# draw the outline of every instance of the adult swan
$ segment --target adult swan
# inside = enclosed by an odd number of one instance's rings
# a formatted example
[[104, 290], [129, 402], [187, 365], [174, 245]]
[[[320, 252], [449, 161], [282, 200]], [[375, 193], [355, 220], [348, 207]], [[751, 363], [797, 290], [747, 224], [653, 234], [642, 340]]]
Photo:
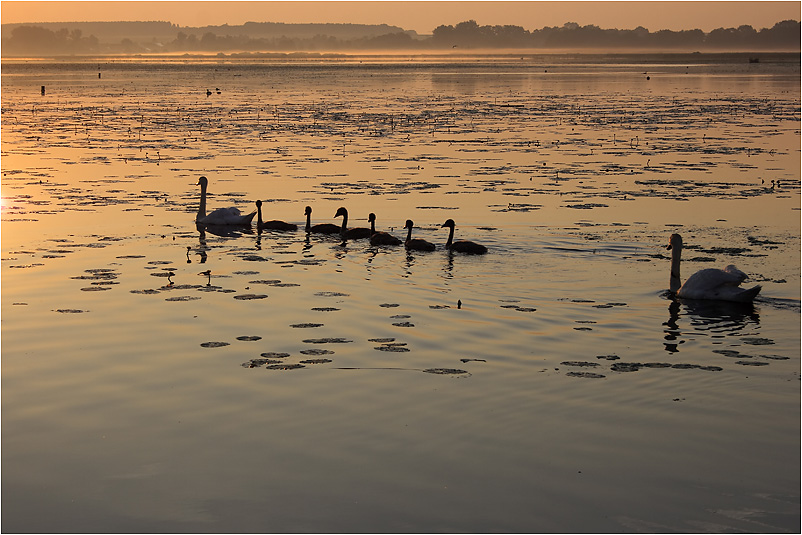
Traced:
[[680, 298], [693, 299], [716, 300], [747, 303], [752, 301], [761, 289], [760, 284], [748, 289], [740, 288], [740, 284], [747, 278], [746, 274], [738, 269], [733, 265], [729, 265], [724, 269], [709, 268], [700, 270], [692, 275], [682, 285], [680, 277], [680, 268], [681, 254], [683, 242], [680, 234], [672, 234], [667, 249], [672, 251], [670, 283], [670, 291]]
[[206, 215], [206, 200], [208, 181], [205, 176], [200, 176], [198, 183], [201, 187], [201, 195], [200, 204], [196, 220], [197, 223], [205, 225], [251, 225], [253, 219], [256, 214], [256, 211], [246, 215], [242, 215], [237, 207], [219, 208]]

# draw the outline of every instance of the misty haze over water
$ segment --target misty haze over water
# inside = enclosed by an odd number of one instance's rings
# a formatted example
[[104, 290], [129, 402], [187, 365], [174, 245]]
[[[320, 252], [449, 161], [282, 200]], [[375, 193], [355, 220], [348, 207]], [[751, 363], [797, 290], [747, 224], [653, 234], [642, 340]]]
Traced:
[[439, 25], [428, 36], [392, 25], [338, 24], [292, 24], [265, 22], [252, 22], [231, 26], [182, 27], [168, 22], [89, 22], [2, 24], [2, 53], [4, 57], [36, 55], [68, 55], [188, 53], [330, 52], [367, 51], [430, 52], [435, 51], [502, 50], [647, 51], [702, 51], [713, 52], [800, 51], [800, 22], [793, 20], [779, 21], [770, 28], [754, 28], [747, 24], [734, 28], [718, 28], [706, 33], [699, 29], [675, 31], [669, 30], [650, 31], [640, 26], [634, 29], [604, 29], [597, 26], [567, 22], [562, 26], [528, 30], [518, 25], [479, 25], [474, 19], [453, 25]]

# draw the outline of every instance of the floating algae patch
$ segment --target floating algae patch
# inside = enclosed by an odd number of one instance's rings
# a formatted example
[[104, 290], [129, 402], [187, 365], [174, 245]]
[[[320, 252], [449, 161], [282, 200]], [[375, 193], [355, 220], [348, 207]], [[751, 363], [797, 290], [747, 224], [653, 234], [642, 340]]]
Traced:
[[175, 297], [170, 297], [165, 299], [165, 301], [176, 302], [185, 302], [189, 301], [198, 300], [202, 298], [195, 296], [177, 296]]
[[438, 310], [441, 309], [446, 309], [451, 307], [448, 305], [429, 305], [429, 308], [432, 309]]
[[248, 281], [249, 284], [256, 284], [275, 285], [281, 283], [281, 281], [279, 280], [251, 280], [253, 281]]
[[149, 295], [161, 293], [160, 290], [154, 289], [145, 289], [143, 290], [131, 290], [130, 293], [137, 294], [145, 294]]
[[54, 311], [60, 313], [75, 314], [89, 312], [84, 310], [78, 309], [58, 309]]
[[100, 286], [95, 286], [91, 287], [87, 287], [79, 289], [86, 292], [101, 291], [107, 290], [111, 289], [106, 287]]
[[566, 376], [574, 377], [589, 378], [605, 378], [606, 376], [602, 374], [595, 373], [589, 372], [583, 372], [571, 371], [567, 373], [566, 372]]
[[315, 296], [326, 297], [348, 297], [349, 295], [350, 294], [340, 292], [332, 291], [321, 291], [323, 292], [318, 292], [314, 294]]
[[257, 358], [241, 364], [242, 367], [249, 368], [254, 368], [262, 366], [268, 364], [281, 364], [281, 361], [264, 358]]
[[374, 347], [375, 350], [387, 352], [409, 352], [410, 350], [409, 348], [405, 347], [406, 343], [387, 343], [382, 345]]
[[397, 323], [392, 323], [393, 326], [402, 327], [414, 327], [414, 324], [410, 322], [395, 322]]
[[325, 349], [311, 348], [313, 349], [309, 349], [301, 350], [300, 353], [306, 355], [323, 355], [334, 354], [334, 351]]
[[328, 338], [309, 339], [303, 340], [303, 343], [321, 344], [332, 343], [352, 343], [354, 340], [349, 340], [345, 338], [333, 337], [326, 337]]
[[261, 357], [266, 358], [277, 359], [281, 359], [289, 357], [290, 355], [289, 353], [279, 352], [265, 352], [260, 354]]
[[245, 335], [243, 336], [238, 336], [236, 339], [240, 341], [257, 341], [262, 339], [262, 337], [261, 336], [249, 335]]
[[264, 294], [239, 294], [241, 295], [236, 295], [235, 294], [234, 299], [241, 300], [255, 300], [267, 298], [268, 296]]
[[758, 361], [736, 361], [735, 364], [746, 366], [766, 366], [770, 364], [768, 362]]
[[293, 328], [315, 328], [324, 326], [324, 324], [320, 323], [301, 323], [297, 324], [291, 324], [290, 327]]
[[370, 342], [379, 343], [390, 343], [395, 341], [395, 338], [372, 338], [367, 340]]
[[335, 311], [339, 311], [340, 309], [339, 308], [331, 307], [314, 307], [309, 310], [315, 311], [328, 312]]
[[561, 365], [581, 367], [596, 367], [600, 364], [595, 362], [579, 361], [562, 361]]
[[321, 358], [317, 359], [308, 359], [300, 361], [301, 364], [318, 364], [329, 363], [333, 361], [330, 359], [324, 358]]
[[385, 308], [392, 308], [399, 307], [400, 305], [396, 303], [383, 303], [378, 306]]
[[273, 364], [265, 366], [266, 369], [275, 370], [288, 370], [304, 368], [306, 367], [302, 364]]
[[425, 373], [435, 374], [442, 375], [460, 375], [471, 376], [470, 372], [463, 370], [451, 368], [428, 368], [428, 369], [421, 370]]
[[200, 344], [201, 347], [208, 348], [215, 348], [222, 347], [230, 345], [228, 342], [212, 341], [210, 342], [205, 342]]

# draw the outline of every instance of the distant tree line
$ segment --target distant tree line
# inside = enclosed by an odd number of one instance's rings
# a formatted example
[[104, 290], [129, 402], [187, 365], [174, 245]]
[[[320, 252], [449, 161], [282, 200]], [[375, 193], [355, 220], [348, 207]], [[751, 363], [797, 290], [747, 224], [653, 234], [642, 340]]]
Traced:
[[2, 40], [3, 56], [24, 55], [116, 54], [213, 52], [396, 50], [493, 49], [601, 49], [700, 50], [800, 50], [800, 21], [790, 20], [779, 22], [772, 27], [758, 30], [746, 25], [735, 28], [720, 28], [707, 33], [697, 29], [680, 31], [664, 30], [653, 32], [641, 27], [630, 30], [604, 29], [594, 25], [583, 26], [570, 22], [560, 27], [548, 27], [530, 31], [515, 25], [478, 25], [473, 19], [453, 25], [439, 25], [429, 37], [419, 37], [414, 32], [394, 31], [378, 35], [366, 35], [351, 37], [322, 34], [312, 35], [253, 36], [246, 33], [231, 34], [244, 27], [214, 27], [218, 30], [226, 29], [225, 36], [208, 30], [198, 35], [165, 23], [175, 34], [147, 39], [124, 37], [115, 42], [101, 41], [93, 35], [85, 36], [80, 29], [49, 30], [43, 27], [26, 25], [14, 27]]

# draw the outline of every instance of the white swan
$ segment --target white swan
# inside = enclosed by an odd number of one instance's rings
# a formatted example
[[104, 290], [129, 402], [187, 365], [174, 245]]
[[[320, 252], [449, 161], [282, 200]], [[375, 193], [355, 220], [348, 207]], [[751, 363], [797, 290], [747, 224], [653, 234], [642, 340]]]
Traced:
[[747, 277], [745, 273], [739, 270], [733, 265], [729, 265], [724, 269], [709, 268], [700, 270], [692, 275], [682, 285], [680, 277], [680, 262], [683, 242], [680, 234], [672, 234], [667, 249], [672, 251], [670, 283], [670, 291], [680, 298], [730, 301], [737, 302], [752, 302], [761, 289], [760, 285], [747, 289], [738, 287]]
[[448, 227], [450, 229], [448, 238], [446, 244], [447, 249], [468, 254], [476, 254], [480, 255], [487, 253], [487, 248], [483, 245], [470, 241], [465, 240], [453, 241], [455, 225], [454, 219], [448, 219], [440, 228]]
[[256, 211], [246, 215], [242, 215], [236, 207], [219, 208], [206, 215], [206, 195], [208, 184], [208, 179], [204, 176], [200, 176], [198, 183], [201, 187], [201, 196], [199, 210], [196, 218], [196, 222], [204, 225], [250, 225], [256, 213]]

